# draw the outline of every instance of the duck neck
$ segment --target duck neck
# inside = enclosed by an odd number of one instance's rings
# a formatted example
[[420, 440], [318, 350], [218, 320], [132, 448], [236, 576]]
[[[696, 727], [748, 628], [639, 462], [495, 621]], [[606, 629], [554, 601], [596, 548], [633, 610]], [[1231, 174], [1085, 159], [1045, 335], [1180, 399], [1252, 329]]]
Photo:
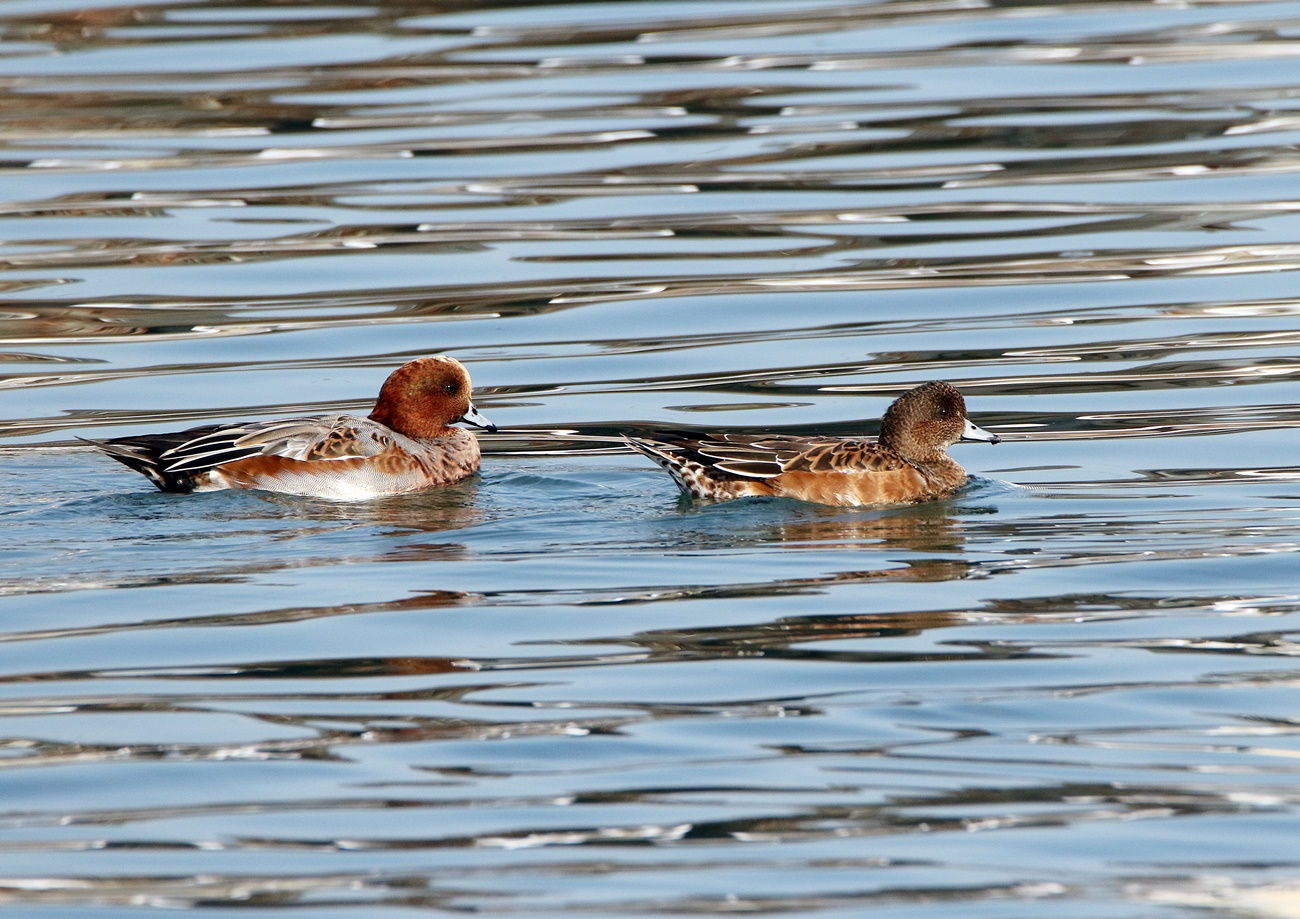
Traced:
[[944, 449], [937, 449], [932, 451], [928, 451], [921, 454], [905, 454], [906, 458], [915, 465], [933, 469], [943, 469], [952, 467], [961, 468]]
[[924, 445], [905, 431], [900, 430], [895, 426], [883, 426], [878, 442], [883, 446], [889, 448], [913, 463], [920, 465], [942, 464], [951, 460], [943, 446]]
[[428, 414], [403, 394], [382, 394], [369, 419], [383, 425], [405, 436], [416, 439], [427, 439], [436, 437], [448, 430], [445, 425], [441, 425], [429, 418]]

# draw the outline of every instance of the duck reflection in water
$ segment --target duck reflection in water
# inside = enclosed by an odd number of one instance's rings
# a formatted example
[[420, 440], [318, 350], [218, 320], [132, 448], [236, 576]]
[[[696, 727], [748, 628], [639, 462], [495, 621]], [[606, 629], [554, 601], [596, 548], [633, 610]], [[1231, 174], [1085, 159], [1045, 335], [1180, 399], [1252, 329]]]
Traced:
[[628, 444], [666, 469], [684, 493], [702, 499], [725, 500], [749, 496], [786, 497], [828, 505], [851, 506], [911, 503], [949, 496], [968, 482], [966, 471], [947, 454], [947, 447], [960, 441], [1001, 442], [999, 437], [974, 425], [968, 418], [962, 394], [950, 384], [936, 381], [924, 384], [905, 393], [890, 406], [883, 417], [878, 440], [735, 434], [718, 434], [703, 438], [668, 436], [640, 439], [625, 437]]

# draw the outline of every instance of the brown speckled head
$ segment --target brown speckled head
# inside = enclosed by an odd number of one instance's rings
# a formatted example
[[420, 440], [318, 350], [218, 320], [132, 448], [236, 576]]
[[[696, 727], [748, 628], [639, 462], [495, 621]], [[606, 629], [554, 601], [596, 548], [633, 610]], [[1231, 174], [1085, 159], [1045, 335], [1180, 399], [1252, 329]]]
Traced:
[[431, 356], [410, 361], [392, 373], [384, 382], [370, 418], [406, 436], [416, 438], [431, 438], [444, 433], [448, 425], [463, 420], [491, 430], [496, 430], [472, 406], [470, 377], [466, 369], [458, 360], [445, 356]]
[[905, 393], [888, 408], [882, 420], [879, 440], [882, 445], [892, 448], [906, 458], [924, 461], [943, 453], [947, 447], [971, 435], [971, 430], [987, 436], [990, 442], [997, 443], [997, 438], [969, 424], [964, 399], [960, 392], [948, 383], [936, 381], [926, 383]]

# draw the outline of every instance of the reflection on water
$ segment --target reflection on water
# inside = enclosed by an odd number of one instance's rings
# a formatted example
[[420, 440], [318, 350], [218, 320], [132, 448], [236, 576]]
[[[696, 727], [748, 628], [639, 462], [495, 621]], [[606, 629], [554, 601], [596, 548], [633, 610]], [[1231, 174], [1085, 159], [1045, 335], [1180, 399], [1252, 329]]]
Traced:
[[[416, 2], [83, 4], [22, 0], [0, 10], [0, 433], [0, 648], [0, 903], [27, 909], [308, 908], [358, 916], [386, 907], [535, 916], [754, 913], [922, 915], [1296, 915], [1296, 554], [1300, 549], [1297, 387], [1300, 123], [1293, 72], [1300, 15], [1294, 3], [994, 3], [959, 1], [422, 5]], [[435, 493], [356, 506], [257, 494], [161, 495], [73, 441], [234, 419], [365, 408], [384, 375], [410, 357], [443, 351], [472, 365], [479, 404], [497, 423], [480, 477]], [[1008, 441], [996, 456], [955, 448], [976, 479], [953, 500], [917, 507], [841, 509], [759, 500], [700, 507], [622, 449], [622, 434], [665, 428], [871, 435], [891, 398], [927, 378], [956, 382], [981, 422]]]

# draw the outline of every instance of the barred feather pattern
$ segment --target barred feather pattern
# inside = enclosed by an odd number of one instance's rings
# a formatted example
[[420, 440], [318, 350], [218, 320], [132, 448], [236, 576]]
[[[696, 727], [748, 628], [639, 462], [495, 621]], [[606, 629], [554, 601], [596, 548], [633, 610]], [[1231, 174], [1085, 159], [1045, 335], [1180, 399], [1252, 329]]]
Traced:
[[699, 498], [719, 500], [755, 495], [779, 496], [838, 506], [909, 503], [948, 495], [964, 485], [969, 477], [945, 450], [961, 439], [997, 443], [1000, 438], [969, 423], [962, 395], [948, 383], [930, 382], [908, 391], [889, 407], [882, 421], [879, 441], [856, 438], [808, 437], [727, 433], [698, 438], [668, 434], [650, 438], [625, 438], [629, 446], [664, 467], [684, 493]]
[[460, 428], [446, 428], [444, 434], [433, 438], [409, 438], [371, 420], [342, 414], [294, 418], [196, 428], [187, 431], [89, 442], [114, 459], [143, 474], [163, 491], [184, 493], [232, 488], [251, 488], [345, 499], [403, 493], [463, 479], [477, 470], [481, 456], [477, 439]]
[[[926, 473], [889, 448], [862, 440], [818, 439], [772, 436], [753, 438], [728, 433], [697, 441], [673, 441], [626, 438], [628, 445], [656, 462], [670, 474], [682, 492], [697, 498], [719, 500], [750, 496], [783, 496], [829, 504], [854, 505], [920, 500], [957, 487], [965, 481], [965, 475], [954, 461], [948, 460], [956, 475], [933, 463], [928, 471], [942, 482], [936, 488], [926, 485]], [[901, 497], [905, 489], [916, 492], [916, 497]]]

